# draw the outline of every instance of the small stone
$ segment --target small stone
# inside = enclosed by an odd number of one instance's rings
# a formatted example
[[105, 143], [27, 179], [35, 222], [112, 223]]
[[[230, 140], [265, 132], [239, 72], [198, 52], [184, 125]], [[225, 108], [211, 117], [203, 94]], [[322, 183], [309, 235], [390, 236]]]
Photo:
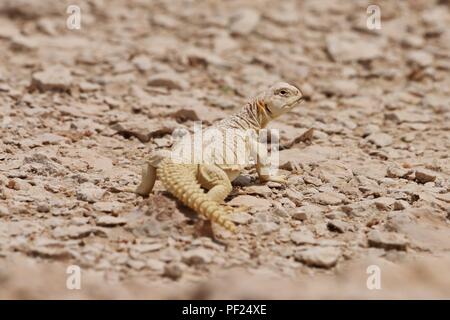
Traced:
[[321, 90], [323, 93], [327, 94], [331, 94], [336, 96], [347, 97], [353, 96], [357, 94], [359, 88], [357, 83], [353, 81], [345, 80], [336, 80], [326, 84]]
[[139, 56], [134, 57], [132, 61], [132, 62], [136, 67], [139, 71], [144, 72], [150, 69], [151, 67], [151, 61], [147, 56], [141, 55], [137, 55]]
[[116, 213], [122, 210], [124, 205], [119, 202], [115, 201], [103, 201], [101, 202], [97, 202], [93, 205], [94, 209], [102, 212], [111, 213]]
[[54, 230], [53, 235], [57, 238], [65, 238], [78, 239], [86, 237], [90, 235], [94, 230], [89, 226], [71, 226], [67, 227], [61, 227], [57, 228]]
[[273, 212], [278, 216], [284, 218], [286, 218], [290, 216], [286, 209], [285, 209], [281, 203], [276, 202], [274, 206], [274, 210]]
[[430, 182], [432, 182], [436, 180], [436, 173], [435, 175], [432, 171], [424, 169], [416, 169], [415, 174], [415, 179], [419, 182], [424, 184]]
[[96, 224], [99, 226], [108, 227], [113, 227], [117, 226], [124, 225], [128, 222], [127, 221], [126, 219], [117, 217], [109, 216], [105, 215], [107, 216], [102, 216], [97, 218], [96, 220]]
[[394, 178], [404, 178], [408, 176], [408, 175], [412, 173], [412, 170], [410, 170], [395, 166], [389, 166], [387, 170], [387, 177]]
[[215, 37], [214, 40], [213, 47], [216, 52], [224, 52], [234, 50], [238, 48], [240, 44], [227, 34], [226, 34]]
[[166, 73], [161, 73], [150, 76], [147, 82], [147, 85], [157, 87], [164, 87], [168, 89], [185, 90], [188, 86], [187, 82], [183, 79], [177, 74], [175, 73], [168, 72]]
[[250, 222], [253, 218], [250, 214], [243, 212], [233, 212], [228, 215], [227, 214], [227, 219], [238, 224], [246, 224]]
[[380, 210], [388, 211], [393, 208], [394, 202], [395, 204], [395, 199], [387, 197], [379, 197], [374, 200], [375, 206]]
[[304, 221], [308, 219], [308, 215], [307, 212], [305, 212], [304, 208], [300, 207], [301, 208], [297, 208], [290, 212], [291, 215], [293, 219], [297, 220]]
[[252, 185], [254, 186], [245, 187], [244, 190], [245, 193], [250, 194], [258, 195], [262, 196], [266, 198], [270, 197], [272, 193], [271, 189], [268, 186], [264, 185]]
[[327, 50], [332, 59], [337, 62], [357, 61], [364, 60], [371, 60], [383, 55], [382, 43], [376, 40], [370, 41], [353, 33], [347, 32], [330, 34], [326, 39]]
[[12, 37], [11, 41], [11, 45], [14, 50], [23, 51], [30, 51], [34, 50], [38, 48], [38, 45], [34, 38], [27, 37], [23, 36], [19, 34], [19, 35]]
[[67, 250], [63, 248], [58, 248], [38, 247], [32, 247], [27, 250], [27, 254], [33, 257], [38, 257], [48, 259], [60, 260], [64, 260], [68, 259], [72, 257], [72, 254]]
[[376, 230], [371, 230], [368, 235], [368, 242], [369, 246], [373, 247], [382, 248], [388, 250], [405, 250], [409, 242], [404, 235], [392, 232], [383, 232]]
[[211, 262], [214, 255], [214, 253], [212, 250], [208, 250], [203, 248], [196, 248], [198, 249], [193, 249], [185, 252], [182, 254], [182, 258], [183, 262], [189, 265], [194, 265], [207, 264]]
[[96, 91], [100, 89], [100, 87], [99, 85], [95, 83], [92, 83], [84, 81], [80, 83], [79, 86], [81, 92], [92, 92]]
[[416, 138], [416, 133], [412, 132], [406, 134], [401, 137], [401, 140], [408, 143], [413, 142]]
[[393, 112], [384, 114], [385, 119], [388, 120], [394, 121], [398, 123], [427, 123], [431, 121], [431, 117], [427, 114], [403, 110]]
[[450, 203], [450, 193], [446, 193], [444, 194], [436, 194], [435, 197], [439, 200], [449, 203]]
[[421, 67], [425, 67], [430, 66], [433, 62], [434, 59], [432, 54], [422, 50], [415, 50], [408, 53], [407, 58], [408, 62], [413, 63], [411, 64], [417, 65]]
[[322, 192], [324, 193], [319, 193], [314, 195], [312, 198], [314, 201], [320, 204], [327, 205], [337, 205], [342, 203], [345, 198], [345, 196], [335, 192]]
[[131, 260], [131, 259], [127, 261], [127, 265], [131, 268], [135, 270], [141, 270], [145, 268], [146, 267], [146, 263], [144, 261], [138, 260]]
[[42, 91], [56, 90], [60, 90], [65, 91], [69, 90], [72, 83], [72, 79], [70, 71], [66, 68], [60, 65], [56, 65], [48, 68], [42, 71], [34, 73], [32, 76], [31, 86], [38, 89]]
[[351, 225], [343, 221], [339, 220], [332, 220], [327, 223], [327, 228], [331, 231], [337, 232], [339, 233], [343, 233], [351, 229]]
[[341, 253], [339, 249], [334, 247], [313, 247], [315, 248], [310, 248], [301, 251], [297, 251], [294, 255], [295, 259], [309, 266], [316, 267], [326, 268], [330, 268], [336, 265]]
[[146, 262], [147, 265], [151, 270], [156, 271], [160, 273], [163, 273], [165, 269], [166, 264], [163, 262], [159, 260], [155, 259], [148, 259]]
[[104, 196], [105, 192], [106, 191], [90, 183], [83, 183], [83, 184], [79, 186], [79, 188], [77, 192], [77, 199], [81, 201], [85, 201], [91, 203], [97, 202], [99, 200]]
[[286, 191], [286, 196], [297, 206], [301, 205], [302, 203], [303, 198], [303, 194], [296, 190], [294, 190], [290, 188], [289, 187]]
[[323, 183], [321, 179], [311, 176], [304, 176], [303, 179], [305, 183], [313, 185], [319, 187], [317, 186], [321, 186]]
[[379, 147], [383, 147], [388, 146], [392, 144], [393, 140], [391, 136], [385, 133], [380, 132], [378, 133], [374, 133], [368, 136], [367, 139], [368, 141], [373, 143], [377, 146]]
[[410, 213], [406, 212], [392, 212], [388, 214], [387, 221], [385, 225], [387, 231], [401, 232], [403, 230], [415, 224], [416, 219], [415, 216]]
[[404, 200], [398, 200], [394, 202], [393, 206], [394, 210], [404, 210], [408, 208], [409, 208], [409, 203]]
[[274, 222], [256, 222], [258, 223], [253, 223], [251, 226], [253, 233], [257, 235], [266, 235], [276, 231], [279, 229], [279, 225]]
[[160, 250], [163, 246], [161, 243], [154, 243], [150, 244], [143, 244], [137, 245], [132, 247], [132, 250], [134, 250], [142, 254], [150, 252], [152, 252]]
[[234, 198], [230, 201], [227, 204], [231, 206], [240, 206], [253, 208], [264, 209], [269, 209], [272, 205], [270, 201], [265, 199], [252, 196], [248, 195], [242, 195]]
[[163, 276], [167, 277], [173, 280], [176, 280], [182, 277], [183, 271], [182, 265], [180, 263], [172, 262], [174, 263], [169, 263], [165, 265], [164, 270]]
[[260, 20], [260, 13], [252, 9], [243, 9], [232, 15], [230, 21], [230, 30], [232, 34], [241, 35], [247, 35], [254, 31]]
[[37, 211], [41, 213], [48, 213], [50, 210], [50, 208], [48, 204], [42, 203], [37, 206]]
[[0, 217], [5, 217], [9, 215], [10, 214], [9, 210], [6, 206], [0, 205]]
[[301, 231], [295, 231], [291, 232], [290, 237], [291, 241], [295, 243], [297, 245], [311, 244], [315, 244], [317, 242], [316, 241], [312, 232], [308, 230], [303, 230]]

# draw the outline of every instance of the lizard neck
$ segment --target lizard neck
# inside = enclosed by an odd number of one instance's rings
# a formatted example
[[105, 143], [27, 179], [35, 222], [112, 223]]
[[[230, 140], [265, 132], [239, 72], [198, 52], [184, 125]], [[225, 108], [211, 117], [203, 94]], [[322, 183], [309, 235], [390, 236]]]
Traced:
[[267, 113], [264, 103], [261, 99], [256, 98], [248, 103], [235, 115], [235, 121], [237, 125], [241, 128], [245, 130], [252, 129], [258, 132], [262, 129], [266, 127], [270, 119]]

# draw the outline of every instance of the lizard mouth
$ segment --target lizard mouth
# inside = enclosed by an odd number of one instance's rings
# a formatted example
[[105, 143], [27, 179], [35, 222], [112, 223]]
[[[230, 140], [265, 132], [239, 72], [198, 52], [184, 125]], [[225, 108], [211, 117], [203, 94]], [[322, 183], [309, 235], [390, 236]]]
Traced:
[[291, 103], [287, 104], [287, 108], [290, 109], [294, 107], [296, 105], [304, 100], [302, 96], [300, 97], [299, 97], [293, 101]]

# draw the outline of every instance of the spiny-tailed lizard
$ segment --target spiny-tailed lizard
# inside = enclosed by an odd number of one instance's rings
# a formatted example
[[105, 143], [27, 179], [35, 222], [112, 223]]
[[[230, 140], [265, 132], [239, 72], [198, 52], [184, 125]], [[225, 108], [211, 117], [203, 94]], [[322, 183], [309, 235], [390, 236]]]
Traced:
[[[157, 152], [152, 155], [143, 169], [141, 182], [134, 192], [145, 197], [153, 190], [156, 179], [160, 179], [167, 190], [189, 207], [201, 215], [235, 233], [236, 227], [226, 216], [230, 209], [222, 203], [232, 190], [231, 182], [238, 176], [251, 157], [256, 161], [256, 167], [259, 178], [263, 182], [272, 181], [285, 183], [284, 177], [271, 174], [270, 169], [271, 164], [267, 155], [267, 146], [258, 141], [257, 135], [248, 133], [253, 132], [258, 134], [261, 129], [265, 128], [269, 121], [289, 111], [303, 99], [301, 91], [297, 88], [287, 83], [280, 82], [275, 84], [249, 102], [237, 113], [225, 119], [202, 131], [201, 143], [195, 147], [196, 143], [195, 139], [188, 135], [177, 142], [171, 152]], [[212, 149], [200, 161], [192, 160], [192, 156]], [[176, 157], [182, 153], [187, 154], [190, 161]], [[245, 160], [239, 159], [243, 155]]]

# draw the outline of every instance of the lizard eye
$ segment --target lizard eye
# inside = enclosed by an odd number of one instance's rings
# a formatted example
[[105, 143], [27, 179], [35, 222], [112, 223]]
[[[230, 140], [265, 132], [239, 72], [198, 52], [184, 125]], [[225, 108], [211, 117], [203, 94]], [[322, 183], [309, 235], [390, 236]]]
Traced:
[[286, 90], [282, 89], [278, 91], [278, 94], [284, 96], [288, 94], [288, 92]]

